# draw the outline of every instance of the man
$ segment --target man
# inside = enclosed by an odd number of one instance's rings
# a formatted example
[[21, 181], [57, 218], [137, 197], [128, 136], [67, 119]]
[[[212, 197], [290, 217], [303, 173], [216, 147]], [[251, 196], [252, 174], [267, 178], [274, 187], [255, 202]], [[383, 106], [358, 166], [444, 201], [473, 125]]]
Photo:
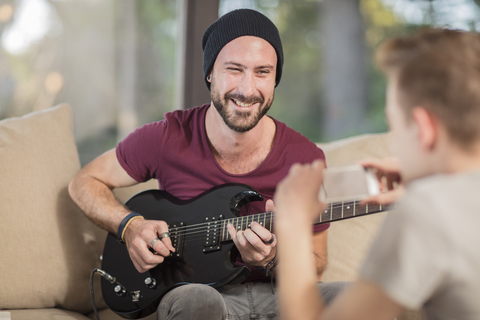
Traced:
[[[83, 168], [70, 183], [69, 192], [74, 200], [92, 221], [117, 236], [126, 243], [131, 260], [139, 272], [144, 272], [162, 263], [174, 248], [169, 237], [167, 223], [163, 221], [144, 220], [139, 214], [133, 213], [116, 201], [111, 191], [115, 187], [127, 186], [154, 178], [158, 180], [161, 189], [182, 200], [190, 199], [213, 187], [227, 183], [242, 183], [252, 186], [269, 201], [250, 202], [242, 214], [254, 214], [274, 209], [272, 199], [277, 183], [286, 175], [291, 164], [298, 162], [305, 163], [324, 158], [323, 152], [303, 136], [270, 117], [265, 116], [274, 99], [274, 89], [281, 79], [283, 60], [282, 44], [276, 27], [267, 17], [253, 10], [242, 9], [230, 12], [219, 19], [206, 30], [203, 39], [205, 83], [211, 92], [212, 104], [165, 114], [165, 120], [146, 125], [130, 135], [113, 150], [108, 151]], [[276, 263], [276, 239], [272, 233], [258, 223], [251, 223], [251, 229], [237, 232], [229, 225], [229, 232], [240, 254], [239, 263], [246, 264], [252, 272], [242, 285], [233, 286], [221, 293], [206, 285], [185, 285], [172, 290], [162, 299], [158, 309], [159, 319], [218, 319], [275, 318], [277, 314], [275, 299], [270, 282]], [[326, 235], [328, 226], [315, 229], [312, 241], [315, 270], [320, 278], [326, 264]], [[334, 295], [340, 285], [320, 284], [320, 288], [327, 298]]]
[[[388, 77], [386, 113], [390, 127], [391, 147], [399, 162], [367, 161], [365, 165], [376, 167], [390, 177], [397, 175], [396, 182], [402, 182], [403, 191], [388, 192], [375, 200], [382, 202], [403, 193], [395, 211], [390, 213], [360, 272], [360, 279], [335, 300], [333, 304], [324, 308], [321, 297], [316, 292], [311, 257], [307, 254], [311, 239], [309, 223], [314, 214], [323, 208], [317, 197], [322, 177], [322, 164], [319, 160], [310, 165], [294, 165], [287, 178], [278, 186], [275, 198], [277, 210], [276, 233], [279, 243], [279, 256], [282, 263], [278, 269], [281, 312], [285, 319], [392, 319], [406, 308], [424, 308], [429, 319], [480, 319], [480, 306], [478, 299], [480, 292], [480, 258], [476, 244], [480, 243], [480, 234], [477, 229], [480, 222], [478, 191], [480, 187], [480, 66], [480, 38], [477, 34], [443, 29], [427, 29], [409, 37], [398, 38], [387, 42], [379, 49], [378, 64]], [[302, 274], [295, 273], [292, 261], [306, 266]], [[290, 242], [291, 233], [296, 235], [295, 245]], [[296, 211], [295, 216], [288, 213], [293, 207]]]

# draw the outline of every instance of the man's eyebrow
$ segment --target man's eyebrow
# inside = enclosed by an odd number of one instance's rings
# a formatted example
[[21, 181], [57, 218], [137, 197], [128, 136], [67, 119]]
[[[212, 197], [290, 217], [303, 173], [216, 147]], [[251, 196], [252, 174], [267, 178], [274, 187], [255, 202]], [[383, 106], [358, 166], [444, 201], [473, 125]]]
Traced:
[[257, 69], [275, 69], [275, 66], [269, 65], [262, 65], [264, 66], [259, 66], [255, 68]]
[[230, 61], [229, 62], [225, 62], [224, 65], [225, 66], [230, 65], [234, 65], [240, 67], [244, 67], [242, 64]]
[[[239, 63], [230, 61], [224, 63], [224, 66], [233, 65], [239, 67], [245, 68], [245, 66]], [[268, 65], [262, 65], [260, 66], [254, 68], [256, 69], [275, 69], [276, 66]]]

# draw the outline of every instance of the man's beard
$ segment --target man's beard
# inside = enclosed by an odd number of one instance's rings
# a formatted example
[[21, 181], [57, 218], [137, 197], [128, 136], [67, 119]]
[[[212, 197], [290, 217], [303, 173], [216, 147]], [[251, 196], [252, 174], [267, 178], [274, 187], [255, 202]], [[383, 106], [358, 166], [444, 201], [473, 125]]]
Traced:
[[[231, 129], [237, 132], [246, 132], [254, 128], [265, 114], [268, 112], [273, 101], [273, 97], [265, 102], [264, 98], [260, 96], [254, 96], [246, 97], [242, 95], [229, 92], [225, 94], [222, 100], [212, 80], [211, 89], [211, 99], [216, 109], [221, 116], [227, 126]], [[230, 110], [227, 105], [231, 99], [241, 102], [245, 104], [259, 103], [259, 106], [256, 112], [249, 111], [239, 112], [236, 110]]]

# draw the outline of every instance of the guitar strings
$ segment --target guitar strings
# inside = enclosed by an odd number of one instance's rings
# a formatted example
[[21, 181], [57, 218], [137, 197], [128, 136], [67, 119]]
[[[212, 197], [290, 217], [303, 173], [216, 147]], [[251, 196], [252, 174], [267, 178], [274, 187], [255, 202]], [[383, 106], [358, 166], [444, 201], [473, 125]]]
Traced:
[[[262, 213], [245, 216], [225, 219], [223, 220], [214, 220], [193, 225], [190, 227], [207, 228], [213, 224], [217, 224], [229, 220], [241, 220], [245, 219], [247, 223], [251, 220], [257, 222], [262, 219], [255, 219], [255, 217], [259, 217], [263, 215], [272, 214], [274, 212], [265, 212], [267, 213]], [[333, 214], [333, 210], [336, 209], [347, 206], [347, 211], [349, 206], [355, 205], [355, 208], [362, 208], [367, 206], [356, 206], [357, 202], [360, 203], [360, 201], [353, 202], [347, 202], [340, 204], [335, 203], [327, 208], [323, 213], [319, 214], [323, 216], [328, 216], [329, 210]], [[190, 226], [180, 226], [178, 227], [171, 228], [168, 230], [172, 230], [179, 229], [188, 227]], [[377, 209], [374, 207], [380, 207], [380, 205], [371, 205], [373, 210]]]
[[[244, 230], [249, 226], [251, 222], [264, 222], [264, 226], [268, 223], [270, 223], [270, 229], [272, 224], [275, 219], [272, 212], [266, 212], [268, 213], [263, 213], [246, 216], [206, 222], [190, 226], [183, 226], [170, 228], [170, 233], [175, 237], [183, 237], [183, 242], [190, 243], [194, 241], [205, 242], [207, 232], [210, 227], [210, 238], [216, 231], [217, 242], [232, 240], [226, 228], [227, 223], [231, 223], [237, 226], [237, 229]], [[350, 204], [355, 204], [361, 201], [355, 201], [351, 202], [345, 202], [339, 205], [335, 204], [331, 205], [329, 209], [334, 209]], [[323, 216], [329, 216], [331, 221], [339, 220], [332, 217], [338, 217], [338, 213], [334, 214], [332, 210], [330, 216], [328, 213], [328, 207], [327, 211], [321, 214]], [[381, 205], [371, 205], [373, 212], [381, 210]], [[359, 215], [363, 215], [369, 212], [357, 214]], [[199, 246], [203, 246], [205, 245], [199, 242]], [[358, 206], [362, 208], [366, 206]], [[270, 217], [266, 216], [270, 213]]]
[[[225, 222], [230, 222], [234, 221], [239, 222], [243, 227], [244, 223], [247, 225], [252, 222], [258, 222], [262, 220], [267, 221], [273, 220], [275, 218], [266, 218], [266, 215], [270, 214], [272, 216], [274, 212], [265, 212], [267, 213], [262, 213], [239, 217], [231, 218], [220, 220], [214, 220], [197, 224], [190, 226], [183, 226], [168, 228], [171, 233], [179, 230], [186, 229], [190, 229], [183, 232], [203, 232], [209, 228], [213, 228], [219, 224], [225, 224]], [[323, 216], [338, 215], [338, 213], [333, 213], [333, 209], [337, 209], [350, 203], [352, 204], [355, 202], [347, 202], [340, 205], [335, 204], [327, 208], [324, 212], [319, 215]], [[379, 205], [371, 205], [374, 212], [379, 210], [376, 207], [382, 207]], [[265, 218], [260, 218], [260, 216], [265, 216]], [[239, 223], [231, 223], [237, 225]], [[332, 212], [329, 215], [328, 211]], [[366, 206], [358, 206], [360, 207], [364, 207]], [[354, 203], [359, 202], [358, 200]], [[239, 221], [244, 220], [246, 221]]]

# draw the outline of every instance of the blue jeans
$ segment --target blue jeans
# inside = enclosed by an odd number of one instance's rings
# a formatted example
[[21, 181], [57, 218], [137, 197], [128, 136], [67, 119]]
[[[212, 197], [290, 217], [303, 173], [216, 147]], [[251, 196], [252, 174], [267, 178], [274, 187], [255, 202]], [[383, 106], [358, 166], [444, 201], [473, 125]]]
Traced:
[[[157, 310], [159, 320], [187, 319], [204, 320], [243, 320], [256, 319], [260, 320], [269, 319], [278, 319], [279, 315], [276, 302], [276, 296], [272, 291], [271, 283], [248, 283], [234, 286], [220, 292], [209, 286], [198, 284], [185, 285], [174, 289], [164, 296]], [[350, 282], [331, 282], [329, 283], [318, 283], [318, 287], [326, 304], [330, 303], [338, 293], [342, 291]]]

